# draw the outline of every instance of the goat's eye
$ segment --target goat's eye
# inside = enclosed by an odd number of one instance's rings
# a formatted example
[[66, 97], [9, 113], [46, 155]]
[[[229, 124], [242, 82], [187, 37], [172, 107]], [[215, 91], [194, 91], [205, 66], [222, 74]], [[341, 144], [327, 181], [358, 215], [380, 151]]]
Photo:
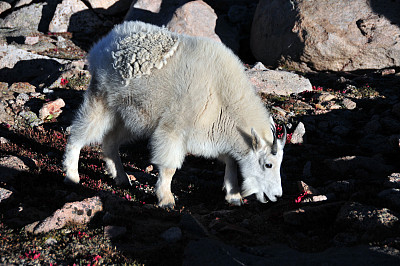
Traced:
[[268, 168], [272, 168], [272, 164], [267, 164], [269, 163], [265, 164], [265, 167]]

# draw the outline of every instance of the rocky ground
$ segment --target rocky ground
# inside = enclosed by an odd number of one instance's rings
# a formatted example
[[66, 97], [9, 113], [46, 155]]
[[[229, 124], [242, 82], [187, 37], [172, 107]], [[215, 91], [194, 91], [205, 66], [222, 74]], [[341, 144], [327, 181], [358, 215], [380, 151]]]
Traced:
[[[84, 59], [87, 52], [80, 47], [89, 47], [72, 41], [70, 34], [45, 34], [1, 29], [2, 52], [9, 65], [1, 70], [0, 137], [0, 263], [33, 264], [118, 264], [181, 265], [298, 265], [321, 264], [331, 265], [358, 264], [398, 264], [400, 260], [400, 75], [398, 69], [352, 73], [318, 73], [305, 75], [311, 82], [309, 90], [301, 92], [295, 88], [292, 94], [285, 92], [285, 96], [264, 92], [260, 94], [278, 122], [287, 125], [289, 134], [282, 169], [283, 197], [276, 203], [261, 204], [250, 196], [241, 207], [231, 206], [224, 202], [224, 193], [221, 189], [224, 166], [218, 162], [189, 156], [173, 180], [172, 189], [178, 203], [174, 210], [165, 210], [155, 206], [154, 187], [158, 172], [150, 165], [146, 142], [123, 146], [121, 150], [122, 161], [134, 185], [128, 188], [117, 187], [104, 171], [100, 146], [88, 147], [82, 151], [80, 165], [81, 183], [79, 187], [64, 186], [61, 162], [71, 120], [90, 78]], [[263, 76], [267, 71], [254, 67], [248, 74], [255, 86], [267, 87]], [[256, 71], [260, 76], [253, 76], [251, 71]]]

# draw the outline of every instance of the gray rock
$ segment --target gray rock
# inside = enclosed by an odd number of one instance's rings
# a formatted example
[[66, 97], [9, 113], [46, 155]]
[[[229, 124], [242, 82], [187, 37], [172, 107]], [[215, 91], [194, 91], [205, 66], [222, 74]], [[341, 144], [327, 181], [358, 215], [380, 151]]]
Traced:
[[386, 187], [395, 188], [400, 188], [400, 173], [392, 173], [384, 183], [384, 184]]
[[23, 28], [37, 30], [42, 17], [43, 7], [47, 4], [43, 3], [37, 3], [27, 6], [23, 7], [19, 9], [15, 10], [6, 17], [0, 21], [0, 27], [17, 28]]
[[3, 200], [4, 201], [8, 199], [12, 196], [13, 192], [4, 188], [0, 188], [0, 204]]
[[108, 238], [112, 239], [116, 239], [116, 238], [120, 237], [126, 233], [127, 231], [126, 227], [119, 226], [115, 226], [109, 225], [111, 226], [106, 226], [104, 229], [104, 235]]
[[11, 9], [12, 7], [10, 3], [4, 1], [0, 1], [0, 14], [1, 14], [6, 11]]
[[350, 265], [397, 265], [400, 261], [399, 256], [393, 256], [387, 251], [378, 250], [374, 247], [364, 246], [330, 248], [322, 252], [316, 253], [310, 253], [300, 252], [283, 245], [275, 245], [259, 247], [255, 247], [247, 250], [252, 251], [252, 253], [248, 252], [244, 249], [240, 250], [232, 246], [227, 245], [219, 241], [210, 239], [202, 239], [195, 241], [190, 241], [185, 248], [183, 266], [200, 266], [207, 265], [211, 266], [232, 265], [290, 265], [302, 266], [303, 265], [329, 265], [333, 266]]
[[184, 230], [188, 231], [188, 232], [199, 236], [204, 237], [209, 235], [207, 230], [194, 216], [189, 213], [185, 213], [184, 215], [183, 213], [179, 226]]
[[344, 98], [342, 102], [346, 109], [352, 110], [356, 108], [356, 106], [357, 106], [355, 102], [347, 98]]
[[347, 136], [350, 131], [350, 129], [342, 125], [337, 125], [339, 126], [335, 126], [332, 130], [333, 133], [341, 137], [343, 137]]
[[125, 13], [128, 11], [130, 6], [132, 2], [132, 0], [88, 0], [88, 2], [96, 13], [107, 15], [112, 15], [112, 16]]
[[78, 0], [64, 0], [57, 5], [54, 15], [49, 25], [49, 32], [73, 32], [88, 33], [95, 32], [99, 28], [103, 26], [103, 23], [97, 15], [85, 5], [82, 1]]
[[294, 210], [288, 211], [283, 213], [283, 218], [285, 223], [290, 225], [307, 227], [310, 228], [314, 227], [315, 225], [322, 224], [326, 223], [334, 218], [338, 212], [342, 204], [343, 203], [328, 203], [317, 206], [305, 206]]
[[220, 38], [216, 35], [215, 31], [217, 16], [212, 8], [203, 1], [182, 1], [178, 0], [166, 1], [159, 1], [141, 0], [139, 1], [133, 1], [130, 9], [125, 17], [126, 21], [138, 20], [158, 25], [165, 25], [169, 30], [194, 36], [201, 36], [210, 38], [220, 42]]
[[400, 209], [400, 189], [393, 188], [382, 191], [378, 195], [379, 197], [384, 199], [391, 205], [399, 209]]
[[293, 144], [299, 144], [303, 143], [303, 138], [306, 132], [304, 124], [301, 122], [299, 122], [299, 123], [294, 131], [292, 135], [291, 141], [289, 141]]
[[25, 124], [31, 127], [34, 127], [39, 125], [43, 123], [43, 121], [37, 117], [37, 116], [34, 112], [30, 111], [23, 111], [19, 113], [19, 116], [24, 120]]
[[173, 243], [177, 242], [178, 241], [182, 238], [182, 232], [180, 228], [178, 227], [172, 227], [170, 228], [161, 234], [161, 237], [168, 242]]
[[3, 182], [7, 182], [11, 180], [21, 172], [24, 172], [29, 170], [29, 166], [26, 164], [34, 164], [32, 160], [28, 158], [21, 158], [14, 156], [6, 156], [0, 158], [0, 181]]
[[349, 202], [342, 206], [340, 210], [336, 219], [336, 222], [339, 226], [347, 228], [353, 228], [359, 230], [375, 231], [376, 233], [383, 232], [393, 228], [399, 224], [399, 218], [392, 213], [393, 212], [386, 208], [379, 209], [375, 207], [371, 206], [363, 205], [359, 203], [355, 202]]
[[252, 26], [251, 41], [252, 51], [256, 59], [269, 66], [285, 65], [303, 71], [315, 70], [320, 71], [350, 71], [362, 69], [379, 69], [400, 66], [400, 28], [396, 25], [400, 24], [400, 18], [396, 14], [400, 14], [400, 4], [389, 0], [379, 1], [366, 1], [362, 0], [348, 1], [344, 0], [336, 1], [299, 1], [261, 0], [257, 7]]
[[49, 237], [45, 242], [46, 245], [48, 246], [52, 246], [58, 243], [59, 242], [55, 239], [51, 237]]
[[255, 69], [250, 69], [246, 71], [246, 74], [256, 89], [258, 91], [263, 93], [283, 95], [289, 95], [293, 93], [299, 93], [312, 90], [312, 85], [308, 79], [297, 74], [285, 71], [270, 70], [266, 70], [262, 71], [258, 70], [259, 66]]
[[347, 156], [339, 158], [326, 160], [323, 162], [328, 166], [330, 170], [338, 172], [342, 174], [346, 174], [353, 173], [357, 169], [363, 169], [371, 173], [378, 173], [380, 174], [385, 172], [389, 172], [393, 168], [390, 166], [385, 164], [384, 160], [378, 157], [353, 156]]
[[20, 93], [16, 98], [16, 105], [22, 106], [25, 105], [26, 102], [29, 101], [30, 98], [28, 94], [24, 93]]

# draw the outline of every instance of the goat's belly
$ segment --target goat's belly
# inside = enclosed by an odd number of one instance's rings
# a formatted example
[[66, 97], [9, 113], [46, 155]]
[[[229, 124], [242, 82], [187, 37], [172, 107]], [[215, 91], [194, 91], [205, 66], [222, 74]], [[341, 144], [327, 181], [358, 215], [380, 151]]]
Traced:
[[197, 137], [192, 137], [187, 140], [187, 144], [186, 145], [188, 153], [198, 156], [200, 156], [208, 158], [217, 158], [221, 153], [220, 149], [222, 148], [218, 145], [218, 144], [204, 136], [195, 136]]

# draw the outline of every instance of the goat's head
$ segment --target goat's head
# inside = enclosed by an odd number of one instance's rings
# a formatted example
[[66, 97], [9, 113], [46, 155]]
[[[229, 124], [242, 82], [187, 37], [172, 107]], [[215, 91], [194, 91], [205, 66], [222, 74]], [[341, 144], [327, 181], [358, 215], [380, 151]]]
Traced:
[[270, 200], [274, 202], [278, 199], [276, 198], [282, 196], [282, 191], [280, 170], [283, 157], [283, 151], [286, 140], [286, 131], [285, 126], [283, 135], [281, 139], [278, 139], [274, 122], [271, 117], [271, 134], [267, 134], [268, 137], [261, 136], [253, 129], [251, 130], [252, 146], [246, 157], [240, 162], [242, 175], [244, 179], [242, 186], [242, 196], [245, 197], [255, 193], [258, 200], [263, 203], [267, 202], [264, 195]]

